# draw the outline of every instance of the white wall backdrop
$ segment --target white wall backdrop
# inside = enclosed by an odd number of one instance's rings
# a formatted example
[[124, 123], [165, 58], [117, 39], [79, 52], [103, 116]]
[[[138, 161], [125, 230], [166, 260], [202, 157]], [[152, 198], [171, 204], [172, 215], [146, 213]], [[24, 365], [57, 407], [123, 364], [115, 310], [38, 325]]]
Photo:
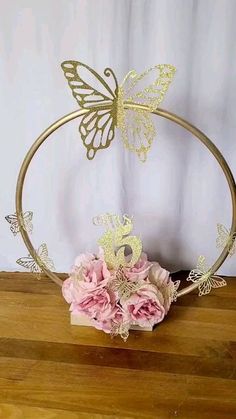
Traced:
[[[180, 115], [196, 125], [209, 136], [223, 153], [236, 177], [236, 117], [236, 28], [235, 24], [236, 4], [234, 0], [52, 0], [0, 0], [0, 103], [1, 109], [0, 166], [0, 270], [19, 270], [16, 259], [28, 253], [20, 237], [14, 238], [4, 217], [13, 212], [16, 177], [25, 154], [39, 134], [54, 121], [65, 114], [77, 109], [77, 104], [70, 92], [60, 66], [64, 59], [75, 59], [88, 64], [102, 74], [105, 67], [112, 66], [120, 82], [129, 70], [133, 68], [140, 72], [156, 63], [171, 63], [177, 67], [177, 72], [162, 107]], [[217, 221], [230, 227], [231, 217], [230, 197], [226, 182], [217, 164], [204, 147], [181, 128], [161, 118], [157, 118], [158, 135], [145, 164], [140, 163], [136, 156], [124, 150], [118, 135], [108, 150], [98, 152], [93, 162], [85, 158], [86, 153], [77, 132], [78, 120], [64, 126], [45, 143], [34, 158], [27, 177], [24, 199], [24, 210], [34, 211], [34, 232], [32, 238], [36, 248], [45, 241], [58, 271], [68, 271], [76, 255], [85, 250], [96, 251], [96, 241], [103, 230], [93, 226], [91, 220], [93, 216], [105, 212], [128, 213], [134, 216], [136, 233], [142, 237], [145, 250], [171, 270], [193, 267], [199, 255], [204, 254], [211, 265], [219, 253], [215, 245]], [[236, 274], [235, 256], [225, 262], [221, 272], [225, 274]]]

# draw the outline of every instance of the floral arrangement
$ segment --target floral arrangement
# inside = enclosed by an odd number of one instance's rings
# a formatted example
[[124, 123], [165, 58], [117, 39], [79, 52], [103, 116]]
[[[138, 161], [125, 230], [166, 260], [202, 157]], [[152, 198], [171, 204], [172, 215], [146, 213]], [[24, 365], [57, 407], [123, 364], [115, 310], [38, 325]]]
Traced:
[[119, 335], [125, 340], [129, 337], [129, 329], [136, 325], [142, 328], [152, 327], [163, 320], [177, 294], [176, 290], [179, 284], [173, 282], [170, 277], [170, 273], [165, 269], [161, 267], [159, 263], [148, 261], [146, 254], [142, 252], [137, 262], [132, 266], [119, 266], [117, 269], [109, 268], [104, 258], [104, 253], [101, 247], [99, 253], [100, 254], [96, 255], [89, 253], [81, 254], [76, 259], [69, 278], [65, 280], [62, 288], [62, 292], [65, 299], [70, 305], [70, 311], [74, 314], [86, 316], [94, 327], [114, 336]]

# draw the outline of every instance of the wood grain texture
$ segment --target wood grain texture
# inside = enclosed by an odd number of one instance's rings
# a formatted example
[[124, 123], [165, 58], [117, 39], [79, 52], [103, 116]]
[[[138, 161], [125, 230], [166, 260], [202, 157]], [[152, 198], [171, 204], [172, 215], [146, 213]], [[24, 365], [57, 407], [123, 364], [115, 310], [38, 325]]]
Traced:
[[69, 419], [80, 418], [84, 419], [119, 418], [179, 418], [188, 419], [192, 418], [223, 419], [236, 418], [236, 363], [236, 278], [227, 278], [228, 286], [214, 291], [207, 296], [199, 298], [195, 293], [182, 297], [172, 307], [165, 321], [152, 332], [133, 331], [125, 344], [119, 337], [112, 339], [107, 335], [92, 328], [70, 326], [68, 307], [61, 295], [60, 289], [44, 276], [39, 282], [32, 274], [18, 273], [0, 273], [1, 319], [0, 331], [0, 418], [44, 419], [55, 418]]

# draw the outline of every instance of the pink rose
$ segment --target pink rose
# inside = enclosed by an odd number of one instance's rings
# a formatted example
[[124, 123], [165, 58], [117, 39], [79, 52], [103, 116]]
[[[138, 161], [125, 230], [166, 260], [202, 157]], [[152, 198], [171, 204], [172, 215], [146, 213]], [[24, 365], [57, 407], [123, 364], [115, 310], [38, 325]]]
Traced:
[[129, 268], [125, 268], [124, 271], [126, 275], [131, 281], [142, 280], [146, 278], [147, 278], [149, 271], [152, 265], [152, 263], [147, 260], [147, 256], [143, 251], [140, 257], [140, 258], [133, 267]]
[[93, 290], [90, 292], [81, 296], [80, 300], [76, 302], [71, 304], [70, 309], [73, 313], [78, 314], [83, 314], [89, 317], [92, 321], [92, 323], [96, 329], [102, 330], [106, 333], [110, 333], [112, 329], [113, 321], [117, 321], [119, 315], [118, 311], [119, 309], [116, 305], [116, 300], [115, 296], [113, 292], [105, 288], [101, 288], [99, 289]]
[[105, 262], [101, 260], [94, 260], [82, 268], [82, 273], [83, 281], [81, 281], [81, 287], [88, 290], [93, 289], [99, 287], [104, 287], [108, 282], [110, 278], [110, 273]]
[[103, 318], [103, 316], [98, 316], [95, 320], [94, 318], [92, 322], [95, 328], [99, 329], [97, 330], [102, 330], [106, 333], [111, 333], [113, 328], [127, 322], [128, 318], [121, 306], [115, 305], [113, 310], [111, 312], [109, 318]]
[[62, 293], [66, 301], [74, 306], [81, 298], [81, 296], [94, 289], [101, 288], [105, 286], [108, 282], [110, 277], [110, 273], [107, 268], [106, 263], [102, 260], [96, 259], [94, 255], [88, 253], [86, 254], [82, 254], [76, 258], [75, 264], [69, 278], [64, 281], [62, 288]]
[[125, 274], [130, 282], [135, 283], [135, 287], [136, 291], [128, 297], [119, 297], [123, 294], [117, 289], [113, 290], [110, 283], [116, 276], [116, 271], [109, 270], [104, 259], [104, 254], [101, 248], [98, 257], [90, 253], [81, 254], [76, 259], [75, 264], [69, 278], [63, 282], [62, 292], [65, 299], [70, 305], [70, 309], [73, 313], [83, 314], [87, 316], [96, 328], [112, 335], [120, 334], [125, 340], [128, 335], [128, 328], [133, 324], [142, 327], [152, 327], [163, 320], [169, 309], [171, 304], [175, 287], [168, 271], [164, 269], [156, 262], [148, 262], [146, 253], [142, 253], [137, 263], [132, 268], [124, 267], [123, 269]]
[[71, 275], [73, 278], [78, 279], [80, 283], [80, 287], [86, 290], [95, 289], [93, 288], [101, 287], [105, 286], [108, 282], [110, 277], [110, 273], [104, 260], [96, 259], [94, 255], [89, 253], [85, 253], [87, 254], [82, 254], [77, 257]]
[[132, 324], [138, 325], [141, 327], [146, 327], [153, 326], [157, 323], [161, 322], [165, 315], [165, 310], [163, 305], [164, 301], [162, 294], [158, 291], [156, 287], [144, 281], [143, 280], [143, 285], [133, 294], [127, 299], [121, 302], [124, 309], [129, 314]]
[[96, 329], [104, 331], [104, 332], [110, 334], [112, 330], [112, 326], [113, 324], [111, 319], [103, 320], [92, 319], [92, 324]]
[[80, 254], [80, 255], [76, 257], [75, 262], [75, 267], [85, 266], [95, 259], [96, 259], [95, 255], [91, 253], [83, 253], [85, 254]]
[[81, 313], [87, 315], [91, 319], [99, 320], [100, 321], [104, 320], [108, 320], [114, 316], [114, 310], [116, 303], [115, 294], [111, 291], [105, 288], [92, 289], [93, 290], [81, 293], [80, 298], [76, 302], [71, 304], [70, 310], [75, 313]]
[[62, 292], [63, 296], [67, 302], [68, 303], [70, 304], [76, 302], [79, 298], [81, 293], [81, 289], [80, 289], [78, 280], [75, 280], [71, 277], [70, 277], [64, 281], [62, 287]]
[[172, 297], [174, 289], [174, 284], [170, 277], [170, 273], [165, 269], [160, 266], [158, 262], [154, 262], [150, 270], [149, 275], [149, 280], [152, 284], [156, 286], [160, 293], [162, 294], [164, 302], [163, 304], [165, 309], [165, 313], [166, 315], [170, 307], [172, 301]]

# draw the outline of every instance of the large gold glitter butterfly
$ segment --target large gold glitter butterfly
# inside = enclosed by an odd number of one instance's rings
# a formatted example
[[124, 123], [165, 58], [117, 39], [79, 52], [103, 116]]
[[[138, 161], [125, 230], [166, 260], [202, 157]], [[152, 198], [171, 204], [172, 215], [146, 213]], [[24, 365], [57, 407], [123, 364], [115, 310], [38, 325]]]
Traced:
[[19, 225], [18, 219], [15, 213], [13, 214], [8, 215], [5, 217], [6, 221], [10, 224], [10, 229], [14, 236], [18, 234], [20, 230], [21, 227], [26, 231], [30, 233], [32, 233], [33, 229], [32, 219], [33, 217], [33, 212], [31, 211], [26, 211], [20, 218], [20, 223]]
[[232, 234], [230, 234], [230, 232], [225, 226], [221, 224], [217, 224], [217, 229], [218, 235], [216, 240], [216, 244], [217, 248], [223, 248], [227, 246], [228, 251], [230, 256], [232, 256], [236, 251], [236, 232], [235, 232]]
[[[82, 109], [87, 109], [88, 111], [82, 118], [80, 123], [79, 130], [83, 143], [87, 150], [87, 155], [88, 159], [93, 159], [98, 150], [108, 148], [114, 138], [115, 127], [120, 128], [123, 143], [126, 148], [136, 153], [141, 161], [145, 161], [149, 150], [155, 136], [155, 128], [150, 117], [150, 112], [154, 111], [162, 101], [171, 81], [175, 73], [175, 69], [172, 65], [166, 64], [157, 65], [140, 74], [133, 70], [127, 74], [120, 86], [119, 86], [114, 72], [109, 68], [104, 69], [104, 76], [110, 77], [110, 84], [96, 72], [88, 66], [77, 61], [66, 61], [61, 64], [65, 76], [72, 91], [73, 95]], [[125, 109], [124, 104], [133, 103], [148, 106], [148, 111], [141, 108], [133, 108]]]
[[27, 269], [32, 273], [40, 274], [43, 270], [43, 267], [50, 270], [54, 270], [55, 269], [53, 261], [48, 255], [48, 252], [47, 245], [44, 243], [39, 246], [39, 248], [35, 252], [34, 259], [30, 254], [26, 257], [19, 258], [16, 262], [18, 264], [23, 267]]
[[196, 269], [191, 270], [187, 279], [187, 281], [191, 281], [195, 283], [199, 283], [198, 289], [199, 291], [199, 296], [205, 295], [209, 293], [210, 293], [211, 289], [214, 288], [219, 288], [227, 285], [226, 281], [222, 278], [218, 276], [212, 274], [211, 270], [206, 266], [206, 261], [204, 256], [200, 256], [198, 259], [197, 265]]

